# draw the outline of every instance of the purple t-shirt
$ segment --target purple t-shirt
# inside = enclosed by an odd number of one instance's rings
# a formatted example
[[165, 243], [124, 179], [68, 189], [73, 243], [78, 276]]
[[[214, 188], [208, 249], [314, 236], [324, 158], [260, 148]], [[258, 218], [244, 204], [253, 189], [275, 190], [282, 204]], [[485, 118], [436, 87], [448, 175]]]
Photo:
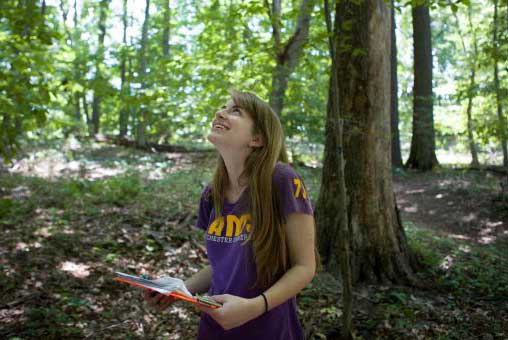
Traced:
[[[252, 247], [251, 243], [241, 244], [246, 240], [251, 228], [251, 217], [248, 211], [249, 193], [248, 188], [244, 191], [238, 201], [234, 203], [224, 202], [222, 216], [216, 217], [211, 198], [210, 187], [206, 187], [202, 194], [200, 202], [197, 227], [204, 230], [208, 256], [213, 272], [209, 295], [229, 294], [249, 298], [257, 297], [264, 289], [253, 287], [257, 277], [255, 264], [253, 258]], [[240, 339], [245, 340], [252, 339], [287, 340], [304, 338], [303, 331], [297, 316], [296, 297], [293, 297], [270, 311], [238, 327], [226, 331], [207, 314], [203, 313], [200, 321], [198, 339]], [[278, 190], [279, 204], [284, 217], [296, 212], [314, 215], [309, 196], [304, 188], [302, 180], [288, 164], [278, 162], [275, 167], [272, 178], [273, 190]]]

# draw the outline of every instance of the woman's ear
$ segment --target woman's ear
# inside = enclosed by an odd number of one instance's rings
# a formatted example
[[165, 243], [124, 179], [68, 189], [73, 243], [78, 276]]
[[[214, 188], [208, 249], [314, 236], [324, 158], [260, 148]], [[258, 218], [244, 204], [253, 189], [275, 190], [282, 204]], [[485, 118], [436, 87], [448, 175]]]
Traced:
[[262, 137], [259, 135], [254, 135], [254, 136], [249, 143], [249, 147], [256, 148], [258, 148], [264, 146], [264, 142]]

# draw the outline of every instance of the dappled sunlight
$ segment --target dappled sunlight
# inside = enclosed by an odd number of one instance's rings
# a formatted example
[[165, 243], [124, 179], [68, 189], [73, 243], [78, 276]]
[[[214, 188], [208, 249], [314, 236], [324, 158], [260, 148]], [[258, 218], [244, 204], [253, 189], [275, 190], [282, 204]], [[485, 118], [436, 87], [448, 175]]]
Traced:
[[477, 218], [477, 214], [475, 213], [471, 212], [465, 216], [464, 216], [460, 219], [464, 222], [470, 222], [476, 219]]
[[453, 265], [454, 259], [451, 255], [447, 255], [441, 262], [439, 266], [439, 268], [440, 268], [444, 270], [449, 270]]
[[416, 205], [412, 205], [414, 206], [405, 207], [402, 209], [406, 212], [410, 213], [414, 213], [418, 212], [418, 206]]
[[471, 240], [471, 237], [466, 235], [458, 234], [449, 233], [445, 235], [453, 239], [462, 240]]
[[34, 249], [41, 248], [42, 246], [40, 242], [35, 241], [33, 242], [28, 243], [22, 242], [17, 242], [15, 248], [15, 250], [20, 251], [31, 251], [29, 250]]
[[416, 189], [412, 190], [408, 190], [404, 192], [407, 194], [415, 194], [424, 193], [425, 191], [425, 189]]
[[90, 274], [90, 266], [88, 265], [77, 263], [70, 261], [66, 261], [59, 264], [58, 264], [57, 268], [63, 271], [68, 272], [73, 276], [77, 278], [85, 278], [89, 276]]
[[459, 245], [459, 250], [465, 253], [470, 253], [471, 251], [471, 247], [468, 245]]
[[139, 172], [143, 176], [150, 180], [159, 180], [173, 173], [192, 169], [195, 156], [191, 153], [147, 153], [139, 150], [126, 148], [121, 146], [107, 146], [103, 144], [94, 144], [87, 149], [63, 147], [59, 150], [53, 149], [41, 151], [33, 151], [22, 158], [13, 160], [13, 165], [8, 171], [12, 173], [49, 179], [68, 178], [77, 178], [91, 180], [105, 179], [124, 174], [131, 171]]
[[3, 196], [5, 197], [5, 198], [13, 200], [27, 199], [28, 198], [33, 194], [27, 186], [20, 185], [12, 189], [10, 195]]

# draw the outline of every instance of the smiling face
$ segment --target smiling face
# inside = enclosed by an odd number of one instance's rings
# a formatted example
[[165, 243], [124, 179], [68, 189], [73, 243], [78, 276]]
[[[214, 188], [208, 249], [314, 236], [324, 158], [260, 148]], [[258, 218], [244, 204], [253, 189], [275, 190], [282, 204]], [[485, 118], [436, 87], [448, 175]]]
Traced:
[[215, 118], [212, 123], [212, 130], [207, 139], [219, 149], [225, 149], [243, 151], [250, 151], [254, 148], [262, 146], [261, 139], [259, 136], [254, 133], [254, 121], [247, 111], [237, 105], [231, 100], [215, 113]]

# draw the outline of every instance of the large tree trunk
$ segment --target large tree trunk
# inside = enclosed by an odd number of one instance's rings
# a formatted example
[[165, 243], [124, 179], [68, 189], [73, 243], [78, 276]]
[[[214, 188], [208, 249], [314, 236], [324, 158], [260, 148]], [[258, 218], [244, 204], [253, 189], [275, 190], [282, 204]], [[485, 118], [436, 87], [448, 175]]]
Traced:
[[506, 122], [502, 111], [501, 92], [499, 77], [498, 63], [499, 55], [499, 51], [497, 31], [498, 21], [498, 0], [494, 0], [494, 12], [493, 25], [494, 65], [494, 86], [496, 94], [497, 113], [499, 124], [499, 138], [501, 143], [503, 154], [503, 166], [508, 168], [508, 154], [507, 141]]
[[[391, 161], [390, 114], [390, 47], [391, 18], [390, 11], [382, 0], [366, 0], [357, 5], [350, 1], [338, 1], [336, 12], [337, 45], [335, 61], [338, 83], [338, 105], [341, 119], [350, 124], [344, 131], [345, 180], [350, 199], [346, 202], [348, 230], [351, 234], [352, 277], [353, 281], [416, 283], [413, 272], [413, 260], [399, 216], [392, 187]], [[339, 218], [337, 211], [341, 203], [337, 186], [337, 163], [330, 154], [341, 152], [328, 140], [337, 137], [327, 130], [322, 184], [317, 212], [320, 250], [324, 263], [333, 274], [338, 275], [337, 264], [341, 255], [337, 247]], [[352, 44], [348, 49], [341, 48], [345, 43]]]
[[[96, 85], [102, 83], [103, 79], [101, 71], [101, 66], [104, 60], [104, 41], [106, 33], [106, 24], [107, 12], [109, 4], [109, 0], [102, 0], [99, 5], [100, 9], [98, 28], [99, 28], [98, 43], [98, 48], [96, 56], [96, 66], [95, 64], [96, 71], [95, 75]], [[92, 104], [92, 115], [93, 133], [96, 134], [100, 131], [100, 107], [102, 99], [101, 89], [94, 88]]]
[[438, 164], [435, 152], [435, 140], [433, 110], [432, 77], [432, 59], [430, 18], [429, 9], [426, 5], [420, 5], [412, 8], [413, 23], [414, 65], [413, 110], [412, 138], [411, 141], [410, 154], [406, 166], [424, 171], [430, 170]]
[[[150, 0], [146, 0], [145, 16], [142, 29], [141, 52], [140, 73], [141, 81], [141, 85], [142, 89], [145, 89], [147, 84], [146, 73], [146, 52], [148, 40], [149, 9], [150, 5]], [[146, 128], [149, 118], [148, 109], [145, 104], [141, 108], [138, 118], [136, 141], [139, 147], [146, 147], [148, 143], [146, 133]]]
[[391, 5], [392, 26], [391, 33], [391, 99], [390, 103], [391, 121], [392, 153], [392, 165], [395, 167], [402, 167], [403, 163], [401, 153], [400, 139], [399, 128], [398, 93], [397, 61], [396, 32], [394, 1], [392, 0]]
[[284, 103], [284, 98], [289, 78], [294, 69], [303, 50], [304, 45], [308, 39], [309, 32], [310, 16], [315, 0], [302, 0], [296, 26], [293, 34], [286, 43], [282, 45], [280, 39], [281, 32], [280, 31], [281, 0], [273, 0], [271, 10], [267, 0], [265, 2], [272, 25], [272, 32], [274, 40], [274, 48], [276, 55], [276, 65], [272, 75], [272, 87], [269, 99], [270, 105], [280, 117]]

